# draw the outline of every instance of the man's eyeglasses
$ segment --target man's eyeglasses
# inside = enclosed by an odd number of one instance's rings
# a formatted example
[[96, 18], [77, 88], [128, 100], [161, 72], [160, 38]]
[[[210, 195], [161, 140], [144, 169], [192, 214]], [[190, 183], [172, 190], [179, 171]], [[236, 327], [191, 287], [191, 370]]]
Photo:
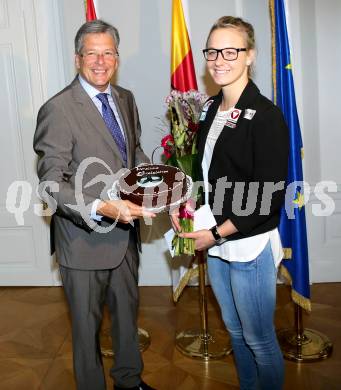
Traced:
[[100, 55], [103, 59], [107, 61], [111, 61], [118, 57], [119, 57], [119, 53], [111, 50], [107, 50], [102, 53], [96, 52], [97, 51], [93, 51], [89, 50], [91, 51], [87, 51], [79, 55], [82, 57], [86, 60], [89, 61], [96, 61]]
[[227, 48], [219, 49], [209, 48], [203, 50], [204, 58], [205, 56], [206, 61], [213, 61], [217, 60], [219, 52], [222, 55], [223, 59], [229, 61], [233, 61], [237, 59], [238, 57], [239, 52], [246, 51], [248, 50], [245, 48]]

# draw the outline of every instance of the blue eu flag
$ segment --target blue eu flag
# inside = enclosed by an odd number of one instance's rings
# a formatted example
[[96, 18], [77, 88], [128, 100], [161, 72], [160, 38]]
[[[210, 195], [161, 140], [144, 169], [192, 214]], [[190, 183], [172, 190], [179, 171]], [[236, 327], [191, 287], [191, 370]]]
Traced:
[[311, 310], [310, 301], [309, 268], [304, 197], [302, 161], [302, 139], [297, 111], [289, 45], [287, 30], [284, 0], [270, 0], [270, 6], [272, 21], [273, 72], [273, 86], [274, 102], [282, 111], [289, 129], [290, 137], [290, 145], [287, 183], [288, 187], [285, 204], [281, 211], [281, 217], [279, 229], [284, 250], [284, 259], [281, 266], [281, 274], [291, 283], [293, 301], [307, 310]]

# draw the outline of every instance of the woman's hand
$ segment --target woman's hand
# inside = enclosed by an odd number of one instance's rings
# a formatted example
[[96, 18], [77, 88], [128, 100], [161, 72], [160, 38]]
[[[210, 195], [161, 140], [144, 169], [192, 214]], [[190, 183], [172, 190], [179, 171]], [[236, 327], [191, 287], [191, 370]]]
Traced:
[[204, 230], [199, 230], [195, 232], [189, 233], [180, 233], [179, 236], [185, 238], [193, 238], [195, 241], [195, 249], [199, 251], [202, 251], [211, 247], [216, 244], [211, 231], [206, 229], [202, 229]]

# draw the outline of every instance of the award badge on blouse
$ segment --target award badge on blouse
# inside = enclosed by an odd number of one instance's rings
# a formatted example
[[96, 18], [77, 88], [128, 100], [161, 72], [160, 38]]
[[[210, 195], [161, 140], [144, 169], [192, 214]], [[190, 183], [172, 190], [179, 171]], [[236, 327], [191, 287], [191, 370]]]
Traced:
[[235, 128], [238, 120], [242, 111], [242, 110], [234, 108], [234, 109], [229, 112], [225, 125], [231, 128]]
[[254, 116], [256, 112], [256, 110], [250, 109], [246, 109], [244, 114], [243, 118], [250, 120], [252, 120], [252, 119]]

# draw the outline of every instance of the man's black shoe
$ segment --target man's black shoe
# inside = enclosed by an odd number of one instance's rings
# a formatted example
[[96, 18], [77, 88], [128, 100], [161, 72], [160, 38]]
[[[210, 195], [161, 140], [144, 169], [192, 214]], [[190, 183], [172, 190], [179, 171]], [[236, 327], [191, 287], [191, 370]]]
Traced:
[[146, 382], [140, 381], [142, 382], [138, 385], [134, 387], [127, 388], [117, 387], [119, 386], [114, 386], [114, 389], [117, 390], [157, 390], [144, 383]]

